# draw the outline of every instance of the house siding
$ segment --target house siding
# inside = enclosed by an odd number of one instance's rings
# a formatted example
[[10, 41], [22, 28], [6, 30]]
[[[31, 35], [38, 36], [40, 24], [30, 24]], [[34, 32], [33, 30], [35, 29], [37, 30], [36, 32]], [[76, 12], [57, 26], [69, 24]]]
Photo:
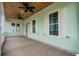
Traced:
[[[39, 12], [35, 15], [34, 15], [29, 18], [25, 20], [25, 24], [28, 23], [29, 23], [29, 26], [28, 31], [29, 29], [28, 33], [28, 37], [33, 39], [47, 43], [51, 45], [53, 45], [67, 49], [71, 51], [78, 52], [79, 52], [79, 45], [78, 47], [79, 43], [78, 44], [79, 40], [79, 35], [78, 37], [79, 31], [78, 32], [79, 28], [79, 23], [78, 25], [79, 21], [79, 15], [78, 17], [79, 12], [79, 10], [78, 12], [79, 6], [78, 8], [79, 3], [74, 3], [76, 2], [72, 3], [68, 3], [65, 2], [61, 3], [55, 3], [51, 5], [45, 9]], [[50, 14], [54, 12], [57, 11], [59, 12], [59, 36], [53, 36], [55, 35], [50, 36], [48, 32], [49, 28], [48, 30], [49, 26], [48, 28], [49, 13]], [[35, 19], [37, 23], [36, 24], [36, 33], [32, 33], [32, 23], [31, 25], [33, 19]], [[25, 31], [24, 29], [24, 36], [26, 31], [26, 26], [24, 27]], [[65, 36], [69, 36], [69, 40], [67, 37]]]

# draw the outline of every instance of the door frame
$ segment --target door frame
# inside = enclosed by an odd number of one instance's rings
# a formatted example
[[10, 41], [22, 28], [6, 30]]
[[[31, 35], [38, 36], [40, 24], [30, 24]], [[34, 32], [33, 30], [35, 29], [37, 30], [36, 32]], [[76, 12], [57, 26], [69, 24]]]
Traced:
[[28, 26], [29, 24], [30, 23], [26, 23], [26, 37], [28, 37], [28, 36], [29, 30], [28, 32], [29, 28]]

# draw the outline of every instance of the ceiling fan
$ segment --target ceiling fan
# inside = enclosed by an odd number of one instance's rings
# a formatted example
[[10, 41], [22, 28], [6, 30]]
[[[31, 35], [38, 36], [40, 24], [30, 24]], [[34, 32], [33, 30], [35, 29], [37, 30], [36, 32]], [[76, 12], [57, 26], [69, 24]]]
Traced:
[[34, 12], [33, 8], [34, 9], [36, 8], [33, 6], [29, 6], [29, 4], [24, 2], [21, 4], [25, 7], [18, 7], [25, 10], [24, 11], [24, 12], [31, 11], [29, 12]]
[[24, 19], [23, 16], [22, 18], [20, 14], [16, 14], [18, 19]]

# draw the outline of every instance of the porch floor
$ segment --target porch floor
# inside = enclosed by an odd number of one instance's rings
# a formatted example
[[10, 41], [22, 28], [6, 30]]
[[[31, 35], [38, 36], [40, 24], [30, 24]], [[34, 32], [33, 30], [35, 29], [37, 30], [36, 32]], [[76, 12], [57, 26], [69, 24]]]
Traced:
[[3, 51], [3, 56], [72, 56], [74, 55], [67, 52], [60, 50], [48, 45], [37, 41], [31, 39], [27, 39], [24, 37], [8, 37], [5, 43], [4, 43], [2, 51]]

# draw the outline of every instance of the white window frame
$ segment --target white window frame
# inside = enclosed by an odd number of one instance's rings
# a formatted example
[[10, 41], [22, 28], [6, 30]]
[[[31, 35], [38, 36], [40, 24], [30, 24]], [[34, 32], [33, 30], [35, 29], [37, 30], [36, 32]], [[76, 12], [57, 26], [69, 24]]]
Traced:
[[[31, 33], [36, 34], [37, 32], [37, 22], [36, 18], [33, 18], [31, 21], [31, 25], [30, 23], [31, 27]], [[32, 25], [32, 21], [35, 20], [36, 23], [35, 28], [35, 33], [33, 33]]]
[[[36, 33], [36, 21], [37, 20], [32, 20], [32, 33]], [[35, 24], [33, 24], [34, 22], [35, 21]], [[35, 27], [35, 28], [34, 29], [34, 27]]]
[[[49, 27], [50, 26], [52, 25], [53, 26], [57, 24], [58, 25], [58, 29], [57, 30], [59, 29], [59, 24], [58, 23], [54, 23], [50, 24], [49, 22]], [[59, 30], [58, 33], [57, 35], [53, 34], [50, 34], [50, 30], [49, 31], [49, 35], [53, 35], [58, 36], [59, 34]], [[49, 14], [49, 20], [50, 22], [50, 15], [56, 13], [56, 12]], [[50, 27], [48, 28], [50, 29]], [[58, 14], [58, 11], [57, 12]], [[58, 20], [58, 19], [57, 18], [57, 20]], [[56, 30], [56, 29], [55, 28], [55, 30]]]
[[[57, 8], [59, 9], [56, 9], [52, 11], [51, 11], [46, 15], [45, 22], [45, 34], [50, 37], [58, 37], [56, 38], [60, 37], [60, 31], [61, 33], [60, 28], [60, 22], [61, 16], [60, 15], [61, 13], [60, 12], [61, 8]], [[54, 12], [58, 12], [58, 35], [50, 35], [49, 32], [49, 15], [53, 13], [56, 13]]]

